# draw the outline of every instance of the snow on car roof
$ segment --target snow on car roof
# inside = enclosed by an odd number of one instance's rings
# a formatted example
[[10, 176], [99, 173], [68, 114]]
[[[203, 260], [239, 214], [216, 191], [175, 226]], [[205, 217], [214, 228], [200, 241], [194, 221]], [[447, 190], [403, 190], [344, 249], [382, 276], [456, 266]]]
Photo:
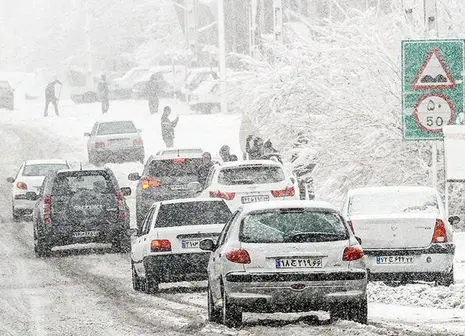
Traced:
[[427, 186], [377, 186], [375, 187], [365, 187], [350, 189], [349, 192], [350, 195], [366, 195], [385, 192], [390, 191], [394, 191], [396, 190], [406, 192], [414, 191], [437, 192], [434, 188]]
[[245, 166], [243, 167], [250, 166], [254, 166], [261, 165], [272, 166], [283, 167], [281, 163], [271, 160], [246, 160], [242, 161], [231, 161], [221, 164], [221, 168], [238, 167]]
[[169, 204], [184, 203], [203, 202], [214, 202], [223, 201], [223, 199], [219, 198], [187, 198], [183, 199], [179, 199], [167, 200], [159, 202], [161, 204]]
[[33, 160], [26, 160], [25, 163], [27, 165], [46, 164], [67, 164], [67, 161], [62, 159], [37, 159]]
[[168, 159], [181, 157], [190, 158], [201, 158], [204, 151], [200, 148], [169, 148], [171, 149], [160, 150], [156, 155], [151, 157], [153, 159]]
[[259, 202], [242, 205], [243, 213], [246, 213], [263, 210], [271, 210], [285, 208], [295, 208], [318, 209], [325, 209], [339, 211], [336, 207], [329, 203], [324, 201], [319, 201], [297, 200], [284, 200], [280, 201], [264, 202]]

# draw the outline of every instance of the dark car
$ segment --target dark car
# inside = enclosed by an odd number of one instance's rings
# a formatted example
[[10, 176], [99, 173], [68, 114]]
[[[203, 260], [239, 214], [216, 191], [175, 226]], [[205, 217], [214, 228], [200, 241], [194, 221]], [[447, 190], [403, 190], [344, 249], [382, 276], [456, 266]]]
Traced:
[[202, 149], [170, 149], [148, 158], [141, 176], [138, 172], [129, 174], [128, 179], [134, 181], [139, 181], [136, 191], [136, 215], [138, 228], [140, 227], [147, 212], [154, 202], [166, 200], [195, 197], [200, 190], [200, 185], [197, 171], [202, 162]]
[[119, 188], [116, 177], [109, 168], [102, 169], [70, 170], [61, 170], [51, 173], [45, 178], [38, 196], [34, 191], [27, 194], [28, 199], [37, 199], [33, 212], [34, 249], [37, 257], [49, 256], [53, 247], [81, 243], [111, 243], [114, 252], [127, 252], [130, 248], [129, 221], [129, 210], [124, 196], [132, 194], [130, 188]]
[[0, 108], [6, 108], [12, 110], [14, 109], [14, 90], [11, 86], [9, 82], [4, 80], [0, 80]]

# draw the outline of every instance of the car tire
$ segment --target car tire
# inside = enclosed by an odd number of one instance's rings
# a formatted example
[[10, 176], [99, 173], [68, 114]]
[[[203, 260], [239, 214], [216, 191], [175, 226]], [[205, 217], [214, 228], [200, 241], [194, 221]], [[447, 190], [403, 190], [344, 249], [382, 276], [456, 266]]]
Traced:
[[34, 231], [34, 248], [35, 256], [40, 258], [44, 257], [48, 257], [51, 256], [52, 248], [45, 238], [38, 234], [37, 229], [36, 227], [33, 231]]
[[132, 285], [134, 290], [137, 291], [142, 291], [143, 287], [143, 284], [141, 280], [138, 276], [132, 261], [131, 260], [132, 278]]
[[218, 309], [215, 309], [210, 284], [208, 284], [207, 291], [208, 317], [208, 321], [210, 322], [221, 323], [222, 321], [222, 314], [221, 316], [222, 311]]
[[449, 286], [454, 284], [454, 269], [452, 268], [450, 272], [442, 274], [437, 278], [436, 283], [437, 285], [442, 286], [449, 287]]
[[222, 316], [223, 324], [228, 327], [233, 328], [239, 327], [242, 323], [242, 311], [240, 307], [234, 304], [231, 304], [228, 297], [223, 288]]
[[117, 238], [112, 243], [112, 250], [116, 253], [126, 253], [130, 252], [131, 248], [131, 242], [130, 238], [127, 234], [123, 233], [122, 233], [117, 236]]
[[16, 208], [12, 207], [12, 218], [14, 222], [20, 222], [22, 218], [20, 214], [19, 216], [16, 212], [15, 214], [15, 209]]
[[146, 273], [144, 284], [144, 290], [146, 294], [153, 294], [158, 292], [159, 290], [159, 284], [158, 279], [156, 279], [151, 275]]
[[340, 319], [348, 320], [356, 322], [363, 324], [367, 324], [368, 320], [367, 319], [367, 298], [366, 295], [363, 299], [359, 300], [354, 300], [353, 302], [341, 303], [333, 305], [330, 311], [330, 316], [331, 320], [335, 320]]

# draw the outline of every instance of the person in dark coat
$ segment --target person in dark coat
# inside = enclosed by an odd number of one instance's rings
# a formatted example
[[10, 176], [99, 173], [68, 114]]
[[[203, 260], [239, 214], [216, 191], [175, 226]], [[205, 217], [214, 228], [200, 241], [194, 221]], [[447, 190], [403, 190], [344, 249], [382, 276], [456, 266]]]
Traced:
[[50, 103], [52, 103], [54, 107], [56, 115], [59, 116], [58, 108], [57, 103], [58, 99], [55, 92], [55, 85], [58, 84], [63, 84], [58, 80], [54, 80], [47, 85], [45, 91], [45, 103], [44, 116], [47, 117], [48, 115], [48, 107]]
[[208, 152], [204, 152], [202, 155], [202, 164], [198, 167], [197, 171], [199, 183], [202, 185], [202, 189], [206, 187], [206, 182], [211, 168], [214, 164], [211, 158], [211, 154]]
[[224, 145], [220, 148], [219, 153], [219, 154], [223, 162], [227, 162], [231, 161], [230, 147], [228, 145]]
[[[246, 140], [246, 151], [250, 160], [257, 160], [262, 159], [263, 155], [263, 139], [259, 137], [252, 138], [254, 137], [252, 136], [254, 135], [249, 135]], [[253, 138], [253, 144], [254, 145], [251, 145], [252, 140]]]
[[148, 82], [147, 83], [146, 90], [146, 94], [148, 101], [149, 108], [150, 114], [153, 114], [158, 113], [159, 103], [159, 99], [160, 83], [159, 78], [156, 74], [152, 74]]
[[100, 101], [101, 101], [102, 113], [103, 114], [107, 113], [109, 109], [109, 89], [108, 84], [106, 80], [106, 76], [102, 75], [100, 81], [98, 85], [98, 90]]
[[179, 116], [177, 116], [175, 120], [171, 121], [169, 117], [171, 113], [171, 108], [168, 106], [166, 106], [163, 111], [163, 113], [161, 119], [161, 125], [162, 137], [165, 143], [167, 148], [173, 147], [174, 141], [174, 128], [176, 127], [179, 120]]

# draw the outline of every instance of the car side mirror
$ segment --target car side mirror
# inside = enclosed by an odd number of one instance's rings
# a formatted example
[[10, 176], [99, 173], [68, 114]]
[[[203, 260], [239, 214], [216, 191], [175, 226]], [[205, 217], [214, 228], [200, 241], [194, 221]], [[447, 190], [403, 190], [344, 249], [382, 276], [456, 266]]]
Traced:
[[188, 184], [188, 188], [192, 193], [196, 193], [202, 191], [202, 187], [200, 183], [198, 182], [191, 182]]
[[130, 173], [128, 176], [128, 180], [132, 181], [136, 181], [140, 180], [141, 176], [140, 177], [139, 173], [135, 172], [136, 173]]
[[460, 217], [458, 216], [450, 216], [448, 219], [449, 223], [452, 225], [454, 225], [460, 222]]
[[14, 183], [15, 179], [13, 177], [9, 177], [5, 180], [10, 183]]
[[25, 195], [26, 199], [29, 200], [34, 201], [39, 199], [39, 195], [37, 193], [33, 192], [27, 192]]
[[362, 244], [362, 239], [359, 237], [355, 236], [356, 239], [361, 246]]
[[124, 187], [120, 188], [121, 191], [124, 196], [130, 196], [132, 192], [131, 188], [129, 187]]
[[205, 239], [200, 241], [199, 246], [200, 249], [206, 251], [213, 251], [216, 249], [216, 245], [214, 241], [211, 239]]

